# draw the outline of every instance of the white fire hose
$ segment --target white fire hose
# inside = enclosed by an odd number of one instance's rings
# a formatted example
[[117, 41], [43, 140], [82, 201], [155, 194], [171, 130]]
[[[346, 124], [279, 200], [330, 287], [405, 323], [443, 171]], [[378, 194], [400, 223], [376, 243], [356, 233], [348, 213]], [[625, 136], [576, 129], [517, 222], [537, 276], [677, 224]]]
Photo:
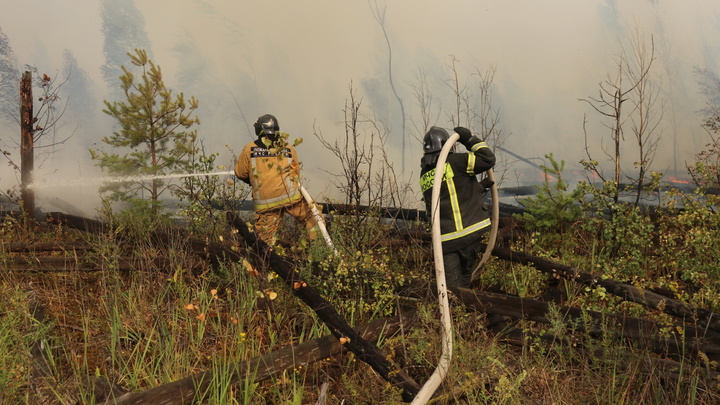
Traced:
[[315, 216], [317, 224], [326, 243], [333, 251], [336, 256], [340, 255], [339, 254], [332, 241], [327, 231], [325, 224], [324, 219], [317, 209], [316, 205], [312, 198], [305, 188], [300, 184], [300, 189], [301, 193], [306, 201], [309, 205], [314, 216]]
[[458, 133], [453, 133], [443, 147], [437, 161], [432, 192], [431, 207], [432, 241], [440, 313], [442, 330], [441, 332], [442, 352], [435, 370], [412, 401], [411, 405], [423, 405], [427, 403], [441, 383], [447, 374], [452, 354], [452, 324], [449, 307], [442, 248], [439, 212], [439, 198], [444, 172], [444, 167], [448, 154], [459, 137]]
[[486, 172], [489, 180], [492, 182], [491, 191], [492, 206], [491, 211], [491, 226], [488, 238], [486, 250], [473, 271], [471, 277], [471, 285], [475, 283], [480, 274], [480, 270], [484, 264], [488, 261], [496, 242], [499, 224], [499, 198], [497, 186], [495, 182], [494, 172], [492, 168]]

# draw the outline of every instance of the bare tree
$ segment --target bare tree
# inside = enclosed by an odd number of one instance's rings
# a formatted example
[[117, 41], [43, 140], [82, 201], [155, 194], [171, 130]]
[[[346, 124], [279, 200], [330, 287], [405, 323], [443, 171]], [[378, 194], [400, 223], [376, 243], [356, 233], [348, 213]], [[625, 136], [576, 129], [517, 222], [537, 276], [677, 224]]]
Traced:
[[[581, 164], [594, 176], [604, 183], [613, 182], [609, 197], [613, 203], [617, 203], [625, 190], [630, 190], [634, 199], [634, 204], [638, 205], [643, 198], [643, 190], [649, 185], [651, 177], [649, 171], [655, 156], [658, 142], [660, 138], [659, 129], [663, 113], [662, 105], [658, 110], [658, 91], [653, 82], [650, 74], [655, 58], [655, 50], [652, 36], [648, 41], [636, 30], [630, 41], [630, 51], [623, 48], [616, 58], [617, 70], [599, 83], [598, 96], [580, 99], [608, 120], [603, 124], [610, 132], [611, 149], [607, 149], [601, 140], [601, 149], [605, 157], [605, 161], [611, 163], [613, 167], [612, 177], [605, 174], [602, 168], [602, 163], [593, 158], [587, 127], [587, 116], [585, 116], [583, 126], [587, 160], [582, 160]], [[632, 166], [637, 171], [633, 174], [623, 168], [624, 152], [632, 152], [636, 155]], [[626, 131], [632, 135], [628, 140], [625, 136]], [[624, 190], [621, 184], [625, 182], [629, 185]]]
[[473, 111], [470, 105], [471, 103], [471, 98], [466, 86], [461, 83], [458, 72], [457, 63], [460, 61], [455, 57], [451, 55], [451, 61], [448, 67], [450, 71], [450, 78], [445, 81], [445, 83], [454, 95], [455, 106], [454, 113], [448, 114], [448, 119], [452, 124], [453, 127], [461, 125], [461, 122], [468, 126], [472, 120]]
[[394, 167], [386, 152], [388, 132], [371, 112], [365, 112], [362, 108], [362, 99], [356, 96], [356, 92], [351, 83], [349, 88], [350, 96], [344, 107], [345, 123], [344, 136], [337, 137], [332, 142], [325, 137], [319, 128], [314, 127], [314, 134], [324, 148], [331, 152], [340, 162], [341, 171], [334, 170], [331, 174], [335, 179], [333, 183], [345, 197], [344, 203], [351, 207], [356, 222], [356, 229], [361, 230], [360, 225], [372, 218], [368, 210], [363, 208], [402, 207], [403, 195], [407, 194], [410, 186], [398, 183]]
[[715, 191], [720, 190], [720, 138], [718, 135], [720, 132], [720, 107], [716, 106], [711, 106], [705, 119], [702, 125], [709, 135], [710, 141], [706, 146], [704, 150], [696, 154], [696, 160], [693, 165], [688, 165], [687, 168], [697, 186], [707, 190], [711, 190]]
[[[20, 172], [22, 205], [25, 212], [32, 219], [35, 215], [35, 196], [31, 186], [35, 169], [54, 151], [57, 145], [66, 141], [69, 137], [60, 140], [56, 137], [58, 122], [64, 111], [58, 111], [55, 104], [59, 99], [57, 88], [53, 87], [54, 80], [45, 73], [37, 81], [36, 87], [40, 87], [41, 95], [37, 99], [40, 105], [35, 111], [32, 80], [32, 71], [26, 70], [20, 80], [19, 90], [20, 94], [17, 119], [17, 123], [20, 128], [20, 167], [16, 164], [8, 151], [3, 150], [2, 154], [7, 158], [10, 164], [15, 170]], [[36, 164], [36, 149], [41, 149], [39, 164]]]
[[[506, 136], [500, 125], [500, 110], [493, 106], [492, 90], [496, 67], [492, 66], [484, 71], [476, 66], [472, 74], [477, 80], [470, 86], [465, 84], [459, 73], [458, 66], [459, 60], [451, 55], [451, 62], [447, 66], [450, 71], [450, 78], [444, 82], [453, 94], [455, 103], [455, 112], [447, 115], [453, 126], [465, 126], [470, 129], [494, 151], [503, 147]], [[501, 182], [504, 177], [504, 171], [497, 181]], [[507, 167], [502, 164], [497, 166]]]
[[720, 189], [720, 135], [720, 90], [720, 77], [713, 71], [706, 69], [697, 69], [696, 67], [695, 72], [698, 77], [698, 83], [700, 87], [700, 92], [706, 99], [706, 107], [699, 112], [704, 116], [702, 126], [706, 130], [709, 136], [709, 142], [705, 145], [705, 149], [695, 155], [695, 162], [686, 165], [687, 169], [697, 186], [705, 189], [714, 191]]
[[[504, 147], [507, 135], [500, 126], [501, 121], [499, 109], [493, 106], [493, 94], [492, 90], [496, 71], [496, 67], [494, 65], [483, 71], [476, 67], [474, 74], [477, 78], [476, 86], [478, 102], [474, 110], [471, 122], [471, 126], [476, 129], [480, 138], [487, 143], [494, 152]], [[503, 154], [501, 160], [496, 164], [495, 171], [500, 168], [496, 181], [502, 183], [508, 166], [507, 162], [508, 156]]]
[[[40, 153], [35, 155], [35, 167], [40, 167], [53, 153], [57, 151], [57, 147], [63, 144], [73, 136], [72, 132], [68, 134], [62, 134], [60, 122], [65, 110], [67, 103], [60, 95], [60, 89], [66, 83], [66, 79], [58, 83], [57, 76], [53, 78], [46, 74], [39, 74], [37, 68], [30, 66], [26, 66], [26, 74], [32, 75], [33, 81], [32, 87], [41, 94], [33, 98], [33, 106], [32, 127], [31, 131], [33, 140], [34, 150]], [[13, 157], [9, 149], [19, 148], [20, 144], [17, 140], [13, 139], [8, 147], [0, 151], [7, 159], [11, 167], [19, 172], [20, 168], [19, 163]], [[16, 107], [17, 113], [13, 114], [12, 118], [20, 129], [21, 123], [19, 98]]]
[[392, 66], [393, 58], [392, 49], [389, 37], [385, 25], [385, 18], [386, 8], [378, 6], [377, 1], [369, 2], [371, 11], [376, 21], [379, 25], [382, 31], [388, 50], [388, 80], [394, 96], [398, 103], [400, 109], [401, 127], [401, 134], [402, 138], [401, 143], [401, 149], [402, 153], [401, 160], [401, 172], [404, 173], [405, 169], [406, 135], [406, 117], [403, 100], [400, 96], [395, 86], [393, 79], [393, 64]]
[[416, 80], [409, 84], [413, 90], [416, 102], [419, 110], [420, 122], [418, 123], [411, 118], [416, 134], [416, 140], [421, 143], [424, 135], [432, 125], [436, 123], [440, 114], [438, 105], [437, 112], [434, 106], [434, 100], [432, 92], [429, 87], [427, 77], [422, 69], [419, 69]]

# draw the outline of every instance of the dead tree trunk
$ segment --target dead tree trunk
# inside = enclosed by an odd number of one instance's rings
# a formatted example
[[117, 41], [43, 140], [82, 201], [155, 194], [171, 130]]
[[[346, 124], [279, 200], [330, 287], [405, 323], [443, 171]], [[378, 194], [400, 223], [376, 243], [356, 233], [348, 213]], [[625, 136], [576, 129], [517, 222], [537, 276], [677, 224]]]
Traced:
[[[229, 383], [235, 383], [243, 379], [247, 379], [257, 382], [267, 379], [284, 371], [290, 370], [298, 366], [306, 366], [315, 362], [341, 353], [345, 347], [333, 335], [329, 335], [292, 347], [285, 348], [247, 361], [234, 367], [235, 371], [231, 377]], [[201, 397], [206, 393], [213, 379], [212, 372], [207, 371], [202, 373], [166, 384], [138, 393], [128, 393], [119, 397], [95, 398], [101, 400], [107, 399], [106, 404], [121, 405], [143, 405], [147, 404], [182, 405], [193, 403], [194, 399]], [[415, 319], [414, 315], [409, 313], [399, 317], [395, 317], [373, 321], [358, 329], [357, 333], [369, 341], [374, 341], [381, 337], [390, 337], [401, 328], [408, 328]]]
[[310, 307], [328, 327], [333, 335], [348, 349], [352, 351], [359, 359], [368, 364], [387, 381], [403, 390], [403, 400], [410, 402], [420, 390], [419, 385], [405, 372], [397, 368], [377, 346], [365, 340], [354, 331], [344, 318], [340, 316], [333, 306], [312, 287], [308, 284], [296, 270], [294, 264], [277, 254], [263, 241], [256, 237], [254, 233], [249, 231], [243, 220], [233, 213], [228, 213], [229, 220], [250, 247], [254, 249], [261, 260], [267, 261], [272, 269], [284, 280], [294, 294]]
[[21, 196], [23, 209], [29, 218], [35, 218], [35, 199], [34, 192], [31, 187], [34, 165], [33, 115], [32, 84], [32, 75], [30, 71], [25, 71], [22, 76], [20, 83], [20, 89], [21, 145]]

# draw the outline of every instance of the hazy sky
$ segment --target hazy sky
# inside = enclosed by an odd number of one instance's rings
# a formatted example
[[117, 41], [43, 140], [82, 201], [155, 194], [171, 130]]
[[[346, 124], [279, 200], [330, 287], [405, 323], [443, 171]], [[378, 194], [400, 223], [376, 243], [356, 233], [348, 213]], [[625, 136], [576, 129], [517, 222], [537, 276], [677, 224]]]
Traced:
[[[229, 157], [228, 145], [238, 152], [252, 138], [247, 125], [266, 112], [277, 115], [282, 130], [305, 140], [298, 150], [308, 178], [308, 189], [319, 198], [335, 195], [329, 172], [336, 172], [338, 163], [312, 134], [315, 126], [329, 139], [343, 135], [344, 110], [351, 82], [366, 109], [372, 109], [391, 131], [389, 151], [400, 171], [401, 120], [397, 101], [388, 83], [388, 48], [380, 26], [373, 15], [373, 8], [385, 9], [385, 27], [392, 50], [393, 79], [408, 120], [418, 120], [419, 110], [413, 91], [420, 71], [428, 75], [439, 125], [451, 129], [447, 115], [452, 112], [453, 96], [443, 82], [451, 77], [448, 66], [454, 56], [462, 82], [472, 85], [472, 72], [494, 68], [493, 105], [499, 112], [507, 149], [530, 158], [540, 158], [551, 152], [572, 167], [583, 157], [583, 116], [587, 113], [592, 142], [599, 148], [600, 138], [607, 135], [600, 125], [601, 117], [578, 99], [598, 95], [598, 83], [617, 71], [616, 57], [634, 29], [655, 40], [656, 57], [653, 80], [662, 90], [664, 117], [655, 170], [664, 171], [683, 164], [707, 142], [697, 111], [705, 106], [693, 70], [699, 68], [717, 72], [720, 67], [720, 3], [716, 0], [522, 0], [500, 1], [481, 0], [447, 1], [414, 0], [360, 1], [315, 0], [306, 2], [282, 0], [253, 1], [135, 0], [135, 6], [143, 14], [154, 62], [162, 68], [167, 86], [198, 98], [201, 104], [199, 134], [211, 149]], [[100, 101], [109, 96], [99, 68], [104, 62], [99, 0], [0, 0], [0, 28], [10, 41], [20, 66], [30, 64], [50, 73], [61, 68], [63, 51], [70, 50], [93, 80]], [[416, 189], [421, 137], [408, 123], [405, 177]], [[87, 154], [71, 155], [67, 149], [55, 156], [47, 168], [68, 177], [90, 172], [73, 161], [87, 159]], [[85, 153], [92, 134], [81, 136], [69, 150]], [[510, 162], [517, 169], [524, 164]]]

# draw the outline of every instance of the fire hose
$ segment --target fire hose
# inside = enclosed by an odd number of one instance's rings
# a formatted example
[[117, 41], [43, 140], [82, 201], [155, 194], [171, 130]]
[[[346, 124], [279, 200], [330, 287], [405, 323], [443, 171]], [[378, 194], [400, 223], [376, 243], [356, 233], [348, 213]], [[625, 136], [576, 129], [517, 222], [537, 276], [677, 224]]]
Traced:
[[[443, 147], [437, 161], [431, 197], [432, 244], [436, 275], [436, 279], [442, 330], [441, 335], [442, 352], [435, 370], [412, 401], [411, 405], [423, 405], [428, 402], [447, 374], [452, 354], [452, 323], [450, 315], [442, 248], [439, 213], [439, 197], [444, 173], [443, 169], [448, 155], [459, 137], [458, 133], [453, 133]], [[492, 181], [491, 190], [492, 203], [491, 214], [491, 228], [486, 251], [471, 275], [471, 281], [475, 280], [480, 269], [489, 258], [496, 240], [499, 216], [499, 204], [497, 187], [495, 181], [493, 170], [489, 168], [487, 172], [488, 180]]]
[[491, 209], [491, 225], [488, 237], [486, 249], [471, 275], [471, 285], [474, 285], [478, 278], [480, 273], [480, 270], [484, 264], [488, 261], [496, 242], [499, 223], [499, 199], [497, 186], [495, 182], [494, 172], [492, 168], [486, 172], [488, 179], [492, 184], [490, 188], [492, 204]]
[[310, 195], [304, 187], [300, 184], [300, 191], [304, 198], [308, 204], [316, 220], [317, 224], [324, 239], [329, 248], [331, 248], [336, 256], [340, 255], [339, 254], [332, 241], [326, 228], [324, 219], [321, 214], [320, 214], [314, 201]]
[[428, 402], [447, 374], [452, 354], [452, 324], [447, 293], [440, 227], [439, 208], [439, 198], [444, 172], [444, 167], [448, 154], [459, 137], [458, 133], [453, 133], [443, 147], [437, 161], [432, 191], [431, 206], [432, 241], [438, 297], [442, 328], [441, 335], [442, 350], [439, 361], [433, 373], [412, 401], [411, 405], [422, 405]]

